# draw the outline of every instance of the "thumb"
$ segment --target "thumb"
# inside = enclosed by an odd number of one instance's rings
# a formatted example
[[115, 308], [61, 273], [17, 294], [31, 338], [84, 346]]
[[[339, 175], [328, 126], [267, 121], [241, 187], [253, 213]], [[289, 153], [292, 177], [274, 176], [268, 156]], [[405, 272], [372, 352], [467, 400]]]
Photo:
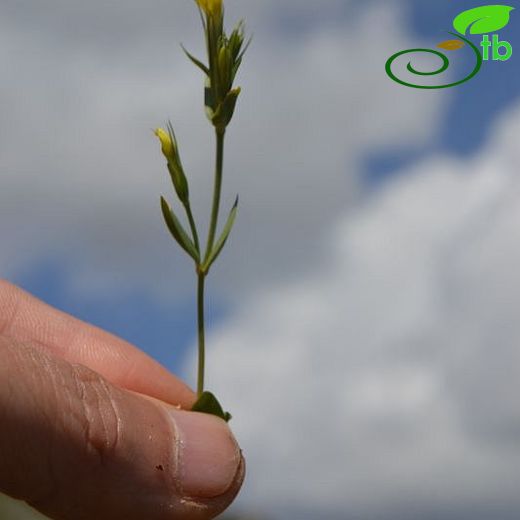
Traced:
[[11, 340], [0, 339], [0, 491], [25, 501], [51, 518], [62, 520], [97, 519], [101, 520], [134, 519], [163, 520], [213, 518], [229, 505], [240, 488], [244, 474], [244, 463], [238, 446], [225, 422], [218, 418], [204, 414], [182, 411], [158, 401], [113, 386], [95, 372], [81, 365], [74, 365], [27, 345], [14, 344]]

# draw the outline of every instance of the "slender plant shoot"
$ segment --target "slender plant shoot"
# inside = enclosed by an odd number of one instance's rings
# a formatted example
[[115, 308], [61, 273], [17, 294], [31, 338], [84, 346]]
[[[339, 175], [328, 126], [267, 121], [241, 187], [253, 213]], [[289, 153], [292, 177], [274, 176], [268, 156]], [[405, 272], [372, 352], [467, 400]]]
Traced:
[[193, 410], [217, 415], [227, 421], [232, 417], [229, 413], [224, 411], [216, 397], [210, 392], [205, 390], [204, 382], [205, 364], [205, 321], [204, 317], [205, 303], [204, 299], [206, 279], [211, 268], [224, 247], [232, 229], [238, 209], [238, 196], [219, 235], [217, 233], [223, 174], [225, 133], [234, 113], [240, 91], [240, 87], [234, 87], [234, 82], [249, 42], [245, 43], [244, 36], [244, 25], [241, 20], [229, 35], [224, 30], [224, 9], [222, 0], [195, 0], [202, 22], [207, 54], [207, 62], [198, 59], [182, 47], [187, 57], [204, 75], [204, 103], [207, 116], [215, 131], [215, 172], [212, 207], [207, 239], [203, 251], [190, 202], [189, 183], [181, 161], [178, 144], [172, 124], [168, 123], [166, 129], [158, 128], [154, 131], [160, 142], [162, 152], [167, 162], [167, 168], [179, 203], [185, 214], [187, 225], [182, 222], [165, 198], [161, 196], [161, 209], [167, 228], [177, 243], [194, 262], [197, 279], [198, 362], [197, 397]]

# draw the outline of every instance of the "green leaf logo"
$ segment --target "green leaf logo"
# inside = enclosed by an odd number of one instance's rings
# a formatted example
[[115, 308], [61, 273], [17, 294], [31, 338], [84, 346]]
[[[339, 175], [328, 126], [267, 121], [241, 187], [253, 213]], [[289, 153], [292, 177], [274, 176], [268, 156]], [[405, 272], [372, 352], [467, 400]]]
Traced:
[[499, 30], [506, 26], [509, 22], [510, 16], [510, 12], [515, 8], [505, 5], [491, 5], [474, 8], [463, 12], [456, 17], [453, 23], [454, 29], [464, 36], [470, 27], [470, 34], [485, 34], [494, 32]]

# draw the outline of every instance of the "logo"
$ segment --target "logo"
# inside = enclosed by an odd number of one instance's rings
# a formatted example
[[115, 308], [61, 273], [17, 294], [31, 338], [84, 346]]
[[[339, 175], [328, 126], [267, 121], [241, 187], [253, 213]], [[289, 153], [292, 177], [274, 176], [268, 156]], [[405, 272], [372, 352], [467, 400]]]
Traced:
[[[442, 63], [436, 70], [429, 72], [420, 71], [413, 67], [412, 63], [408, 62], [406, 68], [408, 72], [414, 75], [425, 77], [435, 76], [444, 72], [450, 67], [450, 61], [446, 54], [438, 50], [417, 48], [401, 51], [395, 54], [388, 59], [385, 67], [387, 75], [393, 80], [403, 86], [420, 89], [439, 89], [453, 87], [469, 81], [478, 74], [484, 62], [491, 60], [496, 61], [506, 61], [510, 59], [513, 53], [512, 45], [506, 41], [501, 41], [498, 34], [492, 34], [508, 25], [510, 18], [510, 12], [515, 8], [504, 5], [489, 5], [479, 7], [462, 12], [453, 20], [453, 26], [456, 32], [447, 32], [456, 38], [438, 43], [437, 48], [452, 52], [468, 46], [471, 50], [475, 60], [475, 65], [472, 71], [462, 80], [442, 85], [420, 85], [398, 78], [393, 71], [394, 61], [404, 55], [415, 53], [428, 53], [441, 59]], [[466, 35], [469, 29], [469, 35], [483, 35], [480, 44], [476, 46]]]

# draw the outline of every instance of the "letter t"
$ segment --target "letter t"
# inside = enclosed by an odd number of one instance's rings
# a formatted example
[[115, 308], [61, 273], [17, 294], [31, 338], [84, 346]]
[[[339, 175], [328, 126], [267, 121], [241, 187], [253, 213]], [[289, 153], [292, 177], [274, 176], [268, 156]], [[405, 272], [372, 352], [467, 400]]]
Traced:
[[489, 49], [491, 45], [491, 42], [488, 35], [484, 35], [481, 44], [480, 44], [483, 49], [483, 58], [485, 61], [489, 60]]

